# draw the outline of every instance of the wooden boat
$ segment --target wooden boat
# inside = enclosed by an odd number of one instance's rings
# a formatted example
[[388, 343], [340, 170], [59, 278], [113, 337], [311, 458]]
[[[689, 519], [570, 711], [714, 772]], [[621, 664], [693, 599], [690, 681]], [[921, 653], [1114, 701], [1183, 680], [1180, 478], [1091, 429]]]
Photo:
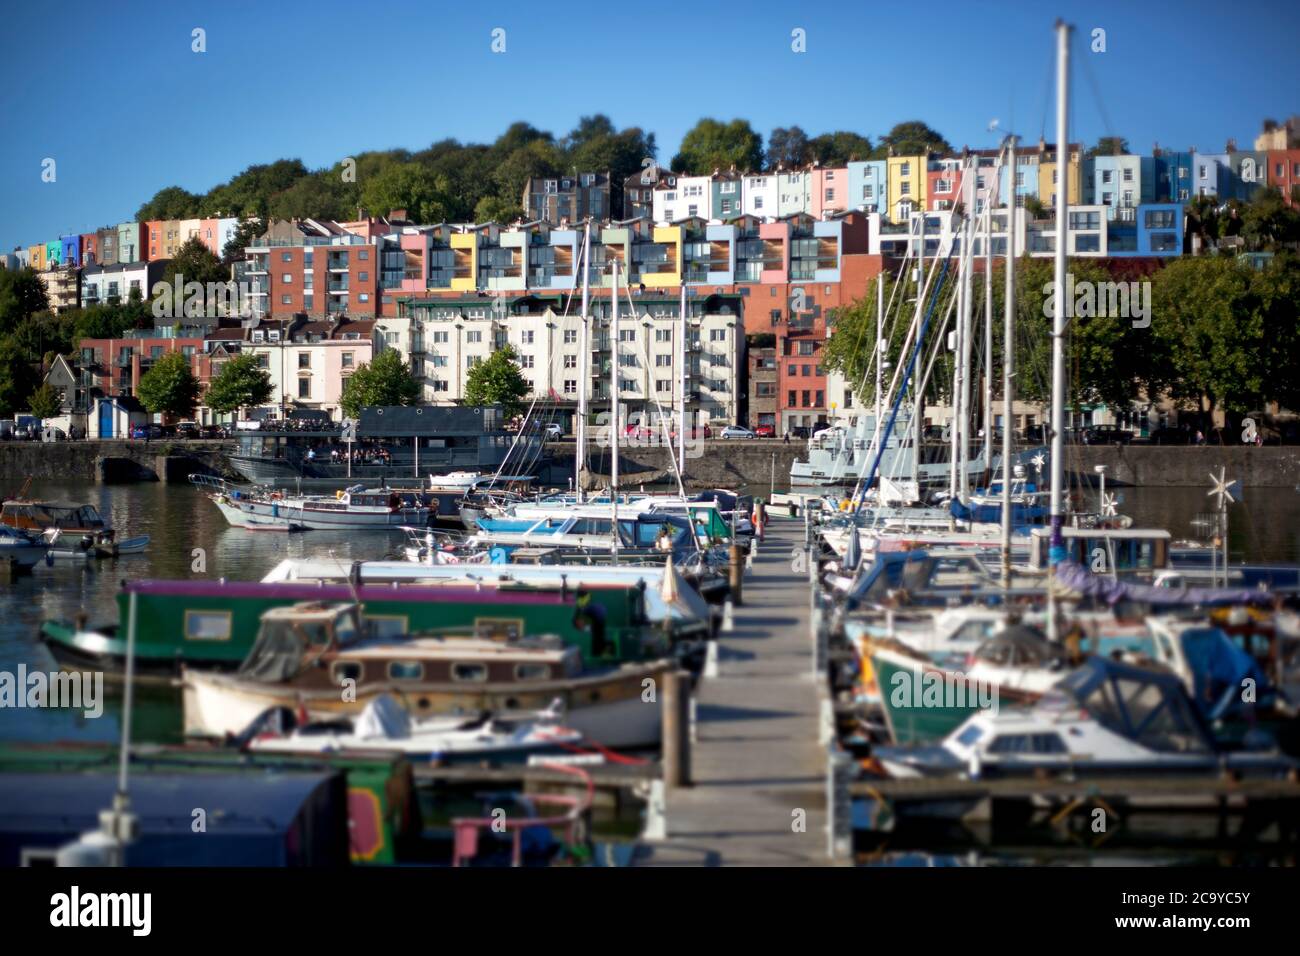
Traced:
[[24, 498], [20, 497], [7, 501], [0, 508], [0, 524], [13, 528], [45, 536], [56, 552], [67, 552], [72, 556], [89, 551], [100, 557], [111, 557], [143, 551], [151, 541], [147, 535], [119, 541], [115, 530], [111, 528], [93, 505], [51, 502]]
[[403, 492], [393, 489], [366, 489], [360, 485], [329, 495], [296, 495], [268, 489], [239, 489], [207, 476], [193, 476], [191, 480], [205, 489], [209, 498], [232, 526], [257, 530], [387, 530], [409, 525], [425, 524], [438, 510], [437, 499], [430, 501], [431, 493]]
[[263, 616], [257, 642], [237, 673], [228, 674], [182, 669], [185, 733], [204, 736], [239, 733], [271, 706], [304, 711], [311, 720], [358, 713], [383, 694], [393, 694], [414, 717], [491, 712], [507, 719], [550, 708], [558, 697], [566, 715], [566, 725], [598, 742], [614, 748], [658, 743], [661, 719], [657, 699], [646, 700], [645, 687], [656, 685], [675, 664], [671, 659], [585, 670], [579, 650], [552, 637], [503, 639], [482, 636], [482, 632], [435, 633], [398, 639], [376, 637], [355, 603], [320, 601], [270, 609]]

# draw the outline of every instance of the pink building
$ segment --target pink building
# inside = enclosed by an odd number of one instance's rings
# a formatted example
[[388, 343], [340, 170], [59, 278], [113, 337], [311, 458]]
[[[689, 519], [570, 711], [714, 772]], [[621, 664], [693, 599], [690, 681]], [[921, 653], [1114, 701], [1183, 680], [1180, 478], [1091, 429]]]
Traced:
[[809, 170], [811, 182], [809, 212], [816, 218], [821, 219], [830, 213], [841, 212], [849, 209], [849, 175], [847, 167], [826, 168], [814, 167]]

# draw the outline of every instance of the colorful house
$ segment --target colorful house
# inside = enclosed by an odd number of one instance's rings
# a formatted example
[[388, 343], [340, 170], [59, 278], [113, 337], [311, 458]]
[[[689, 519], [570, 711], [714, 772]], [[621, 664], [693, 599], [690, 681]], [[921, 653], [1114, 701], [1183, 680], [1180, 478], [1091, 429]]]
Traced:
[[888, 202], [887, 165], [886, 160], [872, 160], [870, 161], [852, 161], [848, 163], [848, 181], [849, 207], [869, 212], [882, 212], [882, 206]]
[[924, 210], [927, 205], [927, 173], [928, 157], [924, 155], [891, 156], [886, 159], [889, 196], [888, 207], [880, 211], [894, 223], [906, 223], [914, 209]]

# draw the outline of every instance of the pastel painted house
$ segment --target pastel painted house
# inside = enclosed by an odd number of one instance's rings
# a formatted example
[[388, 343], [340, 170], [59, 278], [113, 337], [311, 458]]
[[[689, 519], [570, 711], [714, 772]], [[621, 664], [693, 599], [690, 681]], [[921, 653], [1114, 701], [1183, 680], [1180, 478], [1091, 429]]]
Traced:
[[1159, 150], [1153, 154], [1154, 179], [1152, 199], [1156, 202], [1187, 202], [1195, 192], [1195, 156], [1190, 152]]
[[887, 164], [883, 159], [870, 161], [852, 161], [848, 163], [848, 206], [870, 213], [882, 211], [882, 205], [888, 201]]
[[779, 205], [777, 182], [778, 175], [774, 173], [746, 175], [744, 179], [742, 202], [743, 215], [765, 218], [775, 217], [778, 213]]
[[653, 219], [655, 223], [669, 224], [689, 218], [699, 217], [707, 220], [713, 218], [713, 186], [710, 176], [678, 176], [674, 186], [665, 181], [655, 188], [653, 202]]
[[847, 167], [824, 168], [815, 166], [809, 172], [810, 213], [820, 220], [831, 214], [846, 211], [849, 207], [849, 179]]
[[681, 223], [683, 264], [682, 281], [688, 285], [730, 285], [735, 282], [736, 264], [736, 250], [739, 231], [735, 224], [709, 224], [698, 218]]
[[1133, 220], [1137, 206], [1151, 198], [1154, 164], [1153, 158], [1130, 155], [1098, 155], [1093, 158], [1092, 177], [1092, 204], [1107, 207], [1107, 219]]
[[1193, 181], [1194, 195], [1201, 196], [1218, 197], [1226, 185], [1230, 174], [1227, 154], [1193, 153], [1193, 166], [1194, 172]]
[[778, 203], [776, 215], [779, 219], [794, 215], [811, 212], [811, 174], [806, 171], [790, 170], [777, 172]]
[[713, 217], [724, 222], [736, 216], [744, 213], [743, 190], [745, 177], [733, 170], [716, 173], [711, 180]]
[[[1054, 144], [1042, 144], [1038, 168], [1039, 183], [1037, 195], [1040, 201], [1049, 208], [1055, 208], [1060, 187], [1056, 148]], [[1083, 190], [1084, 172], [1081, 146], [1073, 143], [1069, 149], [1067, 187], [1067, 201], [1070, 206], [1080, 205], [1083, 201]]]
[[927, 167], [928, 157], [924, 155], [908, 156], [891, 156], [886, 160], [889, 195], [888, 209], [880, 210], [894, 223], [907, 223], [914, 209], [925, 210], [927, 202]]

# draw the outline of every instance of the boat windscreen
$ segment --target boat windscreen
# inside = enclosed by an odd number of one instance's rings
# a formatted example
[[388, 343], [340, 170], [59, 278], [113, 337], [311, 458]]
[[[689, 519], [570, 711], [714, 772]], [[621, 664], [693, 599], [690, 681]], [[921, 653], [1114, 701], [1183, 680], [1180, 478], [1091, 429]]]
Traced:
[[1109, 729], [1156, 751], [1175, 753], [1211, 753], [1214, 749], [1208, 734], [1176, 677], [1094, 660], [1070, 674], [1057, 685], [1058, 691], [1068, 694], [1089, 714]]
[[289, 679], [298, 673], [303, 664], [304, 646], [302, 636], [294, 623], [287, 621], [265, 621], [262, 625], [256, 642], [238, 670], [239, 677], [265, 683], [278, 683]]

